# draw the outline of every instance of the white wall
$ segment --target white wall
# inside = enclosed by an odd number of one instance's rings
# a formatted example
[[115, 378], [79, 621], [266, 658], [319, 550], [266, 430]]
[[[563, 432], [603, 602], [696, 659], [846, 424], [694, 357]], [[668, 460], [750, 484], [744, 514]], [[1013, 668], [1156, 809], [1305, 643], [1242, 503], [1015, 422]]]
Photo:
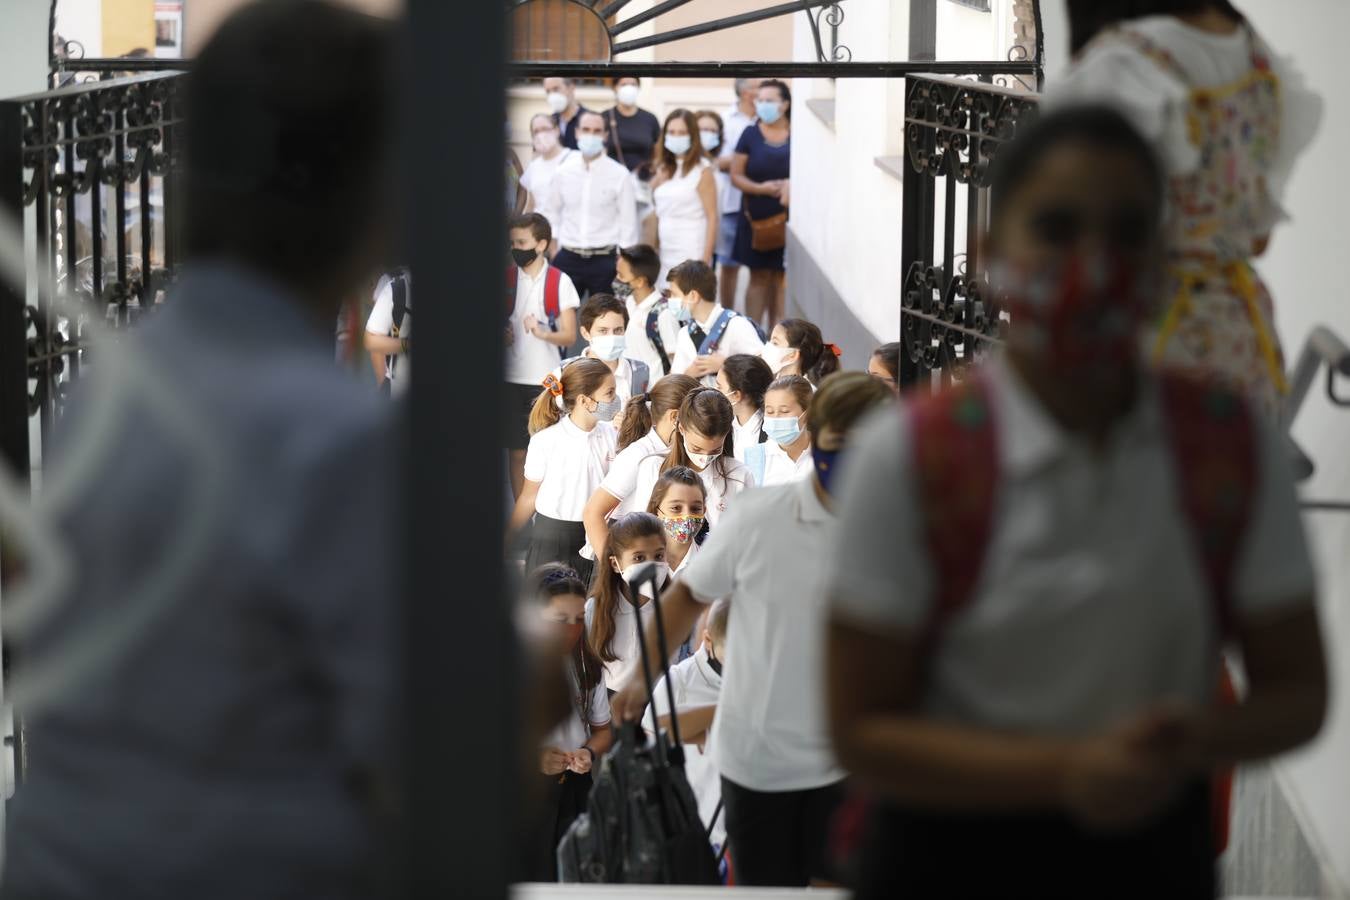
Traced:
[[48, 44], [47, 33], [49, 6], [46, 0], [0, 0], [0, 77], [0, 98], [42, 91], [46, 86]]
[[56, 30], [65, 40], [77, 40], [83, 45], [84, 51], [83, 56], [87, 58], [103, 57], [102, 44], [102, 0], [58, 0], [56, 12]]
[[[1271, 251], [1259, 267], [1275, 298], [1278, 325], [1291, 362], [1313, 325], [1325, 324], [1350, 341], [1350, 294], [1338, 265], [1344, 259], [1347, 199], [1344, 150], [1350, 140], [1350, 96], [1343, 90], [1345, 50], [1343, 36], [1350, 32], [1350, 5], [1342, 0], [1242, 0], [1241, 9], [1278, 52], [1291, 54], [1311, 84], [1317, 87], [1326, 103], [1322, 128], [1297, 171], [1285, 201], [1293, 221], [1277, 230]], [[1305, 519], [1318, 553], [1322, 579], [1322, 614], [1333, 664], [1333, 711], [1321, 739], [1310, 750], [1286, 761], [1278, 770], [1319, 846], [1321, 858], [1333, 866], [1343, 894], [1350, 897], [1350, 693], [1344, 689], [1350, 682], [1350, 514], [1311, 514]], [[1350, 500], [1350, 411], [1334, 409], [1327, 401], [1320, 382], [1294, 427], [1295, 438], [1316, 462], [1319, 471], [1304, 492], [1307, 497]], [[1342, 394], [1350, 392], [1342, 381]]]

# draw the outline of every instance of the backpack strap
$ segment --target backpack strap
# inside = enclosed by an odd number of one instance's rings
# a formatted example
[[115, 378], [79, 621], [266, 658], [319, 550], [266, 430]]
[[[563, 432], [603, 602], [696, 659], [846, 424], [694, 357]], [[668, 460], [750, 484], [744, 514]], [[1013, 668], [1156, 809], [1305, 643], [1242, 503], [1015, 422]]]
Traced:
[[984, 374], [976, 374], [963, 384], [908, 404], [911, 429], [913, 479], [921, 532], [931, 561], [933, 581], [930, 610], [919, 635], [921, 654], [930, 659], [945, 625], [972, 601], [993, 533], [999, 477], [998, 428]]
[[650, 388], [650, 370], [645, 361], [629, 358], [631, 369], [631, 391], [633, 395], [645, 394]]
[[391, 336], [398, 337], [402, 329], [404, 320], [411, 312], [409, 304], [409, 280], [407, 271], [400, 271], [391, 279], [390, 284], [392, 295], [392, 327]]
[[739, 315], [733, 311], [723, 308], [706, 334], [696, 323], [691, 322], [688, 327], [689, 333], [697, 347], [699, 355], [710, 355], [717, 352], [717, 348], [731, 320]]
[[560, 316], [560, 286], [562, 271], [550, 264], [546, 270], [544, 294], [544, 304], [545, 314], [550, 330], [556, 332], [558, 328], [558, 320]]
[[508, 267], [505, 280], [506, 284], [505, 298], [506, 304], [506, 313], [508, 320], [514, 314], [516, 301], [518, 278], [518, 269], [513, 265]]
[[755, 486], [764, 486], [764, 473], [766, 466], [767, 456], [765, 444], [761, 441], [746, 448], [744, 462], [753, 475]]
[[658, 301], [649, 311], [646, 318], [645, 329], [647, 338], [657, 352], [665, 373], [670, 374], [671, 362], [659, 330], [659, 318], [661, 310], [661, 305]]
[[1208, 587], [1215, 620], [1222, 640], [1233, 631], [1233, 578], [1251, 516], [1259, 473], [1255, 424], [1249, 405], [1237, 394], [1220, 385], [1202, 382], [1186, 375], [1168, 372], [1160, 377], [1161, 399], [1176, 465], [1182, 512], [1189, 524]]

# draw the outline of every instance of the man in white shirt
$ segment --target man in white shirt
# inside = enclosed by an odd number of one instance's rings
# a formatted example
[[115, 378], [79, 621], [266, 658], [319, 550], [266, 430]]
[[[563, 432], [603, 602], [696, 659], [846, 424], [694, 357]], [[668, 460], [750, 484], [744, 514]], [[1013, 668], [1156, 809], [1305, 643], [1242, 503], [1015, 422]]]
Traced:
[[554, 122], [560, 130], [561, 142], [564, 147], [571, 149], [577, 149], [577, 131], [581, 114], [591, 111], [580, 105], [575, 96], [576, 83], [574, 79], [562, 77], [548, 77], [543, 79], [542, 86], [545, 92], [545, 98]]
[[[885, 798], [862, 858], [858, 896], [1215, 897], [1212, 779], [1219, 767], [1284, 752], [1315, 736], [1326, 709], [1326, 674], [1314, 600], [1314, 577], [1282, 438], [1226, 387], [1144, 367], [1137, 347], [1159, 287], [1163, 178], [1150, 146], [1120, 115], [1098, 107], [1048, 114], [999, 154], [995, 169], [990, 271], [1011, 315], [1006, 356], [964, 375], [961, 387], [877, 415], [859, 434], [839, 489], [840, 522], [830, 558], [829, 695], [835, 749], [851, 773]], [[1240, 646], [1247, 690], [1240, 704], [1219, 702], [1224, 646], [1231, 638]]]
[[663, 296], [653, 287], [660, 272], [660, 257], [651, 245], [638, 244], [620, 250], [613, 293], [625, 302], [630, 316], [626, 355], [645, 362], [656, 380], [671, 372], [671, 359], [677, 340], [679, 327], [674, 317], [666, 307]]
[[699, 379], [707, 386], [716, 387], [716, 377], [727, 357], [737, 354], [759, 355], [764, 344], [754, 324], [749, 319], [716, 303], [717, 281], [712, 268], [699, 260], [689, 260], [674, 267], [669, 274], [671, 304], [681, 306], [689, 324], [682, 328], [678, 334], [672, 371]]
[[405, 268], [381, 278], [376, 287], [374, 306], [366, 324], [364, 344], [370, 355], [378, 386], [388, 388], [392, 395], [400, 395], [406, 392], [410, 384], [411, 366], [409, 351], [411, 332], [411, 305], [410, 276]]
[[742, 217], [742, 193], [731, 181], [730, 172], [735, 150], [743, 133], [756, 119], [755, 104], [760, 80], [751, 78], [735, 79], [734, 87], [737, 101], [724, 116], [724, 135], [716, 163], [717, 169], [715, 174], [721, 218], [715, 259], [721, 267], [720, 278], [720, 303], [728, 309], [734, 309], [740, 268], [733, 258], [736, 232]]
[[[666, 634], [686, 634], [708, 602], [728, 595], [735, 611], [728, 630], [722, 693], [712, 731], [713, 754], [721, 771], [728, 841], [739, 884], [758, 886], [806, 886], [812, 878], [823, 877], [827, 825], [842, 796], [843, 772], [830, 745], [822, 685], [824, 677], [823, 634], [827, 612], [825, 553], [831, 542], [834, 517], [829, 491], [834, 458], [846, 444], [854, 423], [892, 397], [887, 389], [863, 372], [833, 374], [815, 395], [808, 415], [817, 473], [812, 479], [746, 492], [712, 531], [697, 556], [661, 600]], [[646, 701], [645, 688], [640, 680], [611, 699], [615, 716], [622, 722], [639, 716]], [[655, 625], [649, 621], [646, 636], [648, 648], [658, 647]]]
[[579, 298], [569, 276], [550, 267], [546, 256], [552, 234], [548, 221], [541, 213], [529, 213], [513, 220], [510, 229], [512, 268], [508, 270], [506, 293], [507, 304], [505, 370], [507, 411], [502, 444], [510, 451], [509, 470], [513, 493], [518, 498], [523, 485], [525, 453], [529, 443], [528, 424], [529, 412], [541, 389], [542, 379], [561, 362], [562, 351], [576, 341]]
[[606, 154], [607, 127], [604, 117], [598, 113], [583, 110], [577, 118], [577, 152], [559, 165], [542, 211], [549, 221], [557, 223], [557, 250], [552, 263], [569, 275], [579, 291], [587, 293], [609, 293], [615, 278], [618, 248], [637, 242], [639, 233], [633, 184], [629, 170]]

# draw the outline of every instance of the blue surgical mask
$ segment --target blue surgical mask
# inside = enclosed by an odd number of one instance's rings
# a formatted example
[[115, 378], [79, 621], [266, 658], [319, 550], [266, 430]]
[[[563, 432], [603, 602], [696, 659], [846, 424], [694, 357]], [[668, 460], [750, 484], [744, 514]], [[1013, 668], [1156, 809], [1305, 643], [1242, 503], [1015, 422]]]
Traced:
[[667, 310], [673, 314], [679, 323], [687, 323], [691, 318], [691, 313], [684, 303], [682, 299], [671, 296], [666, 298]]
[[763, 420], [763, 430], [770, 440], [774, 441], [780, 445], [790, 445], [800, 437], [802, 433], [800, 417], [792, 416], [770, 416], [766, 415]]
[[816, 477], [822, 487], [827, 493], [831, 493], [831, 483], [839, 463], [839, 459], [843, 452], [842, 448], [837, 450], [825, 450], [813, 447], [812, 454]]
[[710, 151], [717, 149], [720, 144], [720, 136], [718, 132], [714, 131], [701, 130], [700, 135], [701, 141], [705, 149]]
[[676, 156], [680, 156], [689, 152], [692, 144], [690, 135], [677, 135], [667, 134], [664, 140], [664, 145], [667, 150]]
[[759, 120], [766, 124], [772, 125], [780, 119], [782, 114], [782, 110], [781, 103], [777, 101], [762, 101], [755, 102], [756, 113]]
[[576, 139], [577, 141], [577, 147], [584, 157], [588, 159], [599, 156], [604, 150], [605, 140], [603, 136], [592, 134], [579, 134]]

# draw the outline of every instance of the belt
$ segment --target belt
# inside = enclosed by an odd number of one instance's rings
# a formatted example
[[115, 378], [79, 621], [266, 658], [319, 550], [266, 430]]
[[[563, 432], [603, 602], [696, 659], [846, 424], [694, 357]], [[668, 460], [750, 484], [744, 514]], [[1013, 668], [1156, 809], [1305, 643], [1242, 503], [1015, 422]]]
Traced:
[[583, 258], [589, 258], [613, 255], [617, 253], [617, 245], [608, 245], [608, 246], [589, 248], [581, 248], [563, 247], [562, 249], [568, 252]]

